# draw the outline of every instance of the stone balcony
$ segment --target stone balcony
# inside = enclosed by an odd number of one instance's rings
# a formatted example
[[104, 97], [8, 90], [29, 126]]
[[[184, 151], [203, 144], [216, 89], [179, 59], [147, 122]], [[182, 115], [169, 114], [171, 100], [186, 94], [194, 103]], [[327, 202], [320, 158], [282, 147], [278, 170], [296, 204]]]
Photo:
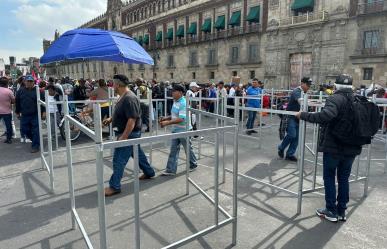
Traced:
[[303, 15], [289, 17], [289, 18], [280, 19], [278, 25], [280, 27], [286, 27], [300, 25], [315, 23], [323, 22], [328, 21], [329, 17], [329, 15], [327, 11], [321, 11], [317, 12], [308, 12]]
[[363, 3], [358, 5], [357, 8], [357, 14], [359, 15], [363, 15], [372, 14], [380, 12], [387, 11], [387, 0], [379, 0], [381, 1], [377, 1], [370, 3]]

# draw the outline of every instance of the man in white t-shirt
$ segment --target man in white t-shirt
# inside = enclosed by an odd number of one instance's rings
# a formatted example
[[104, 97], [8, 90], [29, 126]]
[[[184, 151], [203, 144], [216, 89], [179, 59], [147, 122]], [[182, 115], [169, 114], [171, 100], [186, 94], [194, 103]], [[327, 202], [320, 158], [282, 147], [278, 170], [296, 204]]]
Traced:
[[[188, 89], [187, 93], [190, 98], [197, 98], [198, 96], [199, 91], [200, 87], [196, 82], [191, 82], [189, 86], [189, 91]], [[196, 114], [191, 114], [191, 123], [193, 127], [193, 130], [197, 130], [196, 123]], [[192, 108], [193, 108], [197, 109], [199, 105], [199, 102], [195, 100], [194, 100], [190, 102]]]

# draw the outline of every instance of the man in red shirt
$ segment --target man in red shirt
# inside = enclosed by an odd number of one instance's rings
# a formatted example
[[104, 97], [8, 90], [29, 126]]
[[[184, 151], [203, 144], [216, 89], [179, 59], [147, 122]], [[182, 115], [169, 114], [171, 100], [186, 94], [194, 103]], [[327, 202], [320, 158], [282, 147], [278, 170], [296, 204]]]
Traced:
[[5, 143], [10, 144], [12, 143], [12, 104], [14, 104], [15, 100], [13, 93], [9, 88], [8, 90], [8, 79], [4, 77], [3, 76], [0, 80], [0, 120], [3, 120], [5, 124], [6, 128], [6, 134], [7, 134], [6, 138]]

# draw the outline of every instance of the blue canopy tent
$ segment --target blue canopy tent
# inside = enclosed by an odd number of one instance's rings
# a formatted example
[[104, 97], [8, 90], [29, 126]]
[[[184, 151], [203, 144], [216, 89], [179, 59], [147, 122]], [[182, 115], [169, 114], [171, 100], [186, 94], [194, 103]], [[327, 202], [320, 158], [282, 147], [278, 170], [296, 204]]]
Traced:
[[40, 61], [41, 64], [47, 64], [56, 62], [76, 60], [91, 60], [110, 61], [131, 64], [146, 64], [153, 65], [154, 62], [151, 56], [132, 38], [124, 34], [118, 32], [95, 29], [76, 29], [64, 33], [59, 39], [55, 41], [41, 58]]

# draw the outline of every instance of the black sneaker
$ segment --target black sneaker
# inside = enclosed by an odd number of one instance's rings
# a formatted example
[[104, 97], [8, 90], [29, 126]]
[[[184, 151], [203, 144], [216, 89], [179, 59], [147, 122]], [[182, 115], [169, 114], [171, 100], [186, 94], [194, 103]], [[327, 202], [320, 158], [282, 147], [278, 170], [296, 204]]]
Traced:
[[296, 162], [299, 160], [294, 156], [286, 156], [285, 160], [292, 161], [292, 162]]
[[284, 151], [282, 150], [278, 150], [278, 155], [282, 160], [284, 157]]
[[344, 222], [347, 220], [346, 217], [345, 211], [343, 212], [338, 212], [338, 220]]
[[246, 131], [246, 135], [251, 135], [253, 133], [250, 131]]
[[251, 133], [259, 133], [257, 131], [253, 130], [251, 130]]
[[195, 167], [190, 167], [189, 172], [192, 172], [196, 170], [198, 166], [193, 166]]
[[12, 144], [12, 140], [10, 139], [6, 140], [3, 142], [7, 144]]
[[330, 211], [325, 208], [321, 208], [316, 210], [316, 214], [321, 218], [323, 218], [331, 222], [338, 222], [338, 216], [334, 214], [334, 213]]

